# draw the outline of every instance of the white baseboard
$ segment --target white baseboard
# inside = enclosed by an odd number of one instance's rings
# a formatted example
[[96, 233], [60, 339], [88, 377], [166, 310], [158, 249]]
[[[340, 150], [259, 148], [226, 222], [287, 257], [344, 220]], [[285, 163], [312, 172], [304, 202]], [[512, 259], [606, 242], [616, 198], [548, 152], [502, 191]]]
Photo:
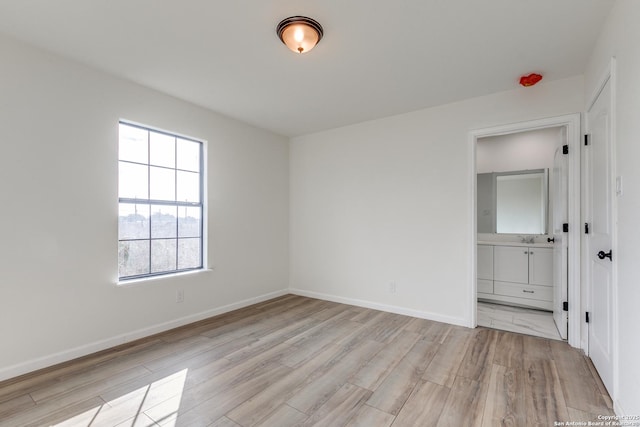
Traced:
[[288, 294], [288, 289], [273, 292], [191, 315], [116, 336], [87, 344], [46, 356], [26, 361], [15, 365], [0, 369], [0, 382], [9, 379], [58, 364], [139, 339], [215, 316]]
[[370, 301], [344, 297], [293, 288], [289, 288], [289, 293], [302, 296], [324, 300], [351, 305], [378, 310], [398, 314], [419, 318], [445, 323], [468, 327], [469, 323], [467, 319], [449, 316], [445, 316], [438, 314], [396, 306], [378, 303]]

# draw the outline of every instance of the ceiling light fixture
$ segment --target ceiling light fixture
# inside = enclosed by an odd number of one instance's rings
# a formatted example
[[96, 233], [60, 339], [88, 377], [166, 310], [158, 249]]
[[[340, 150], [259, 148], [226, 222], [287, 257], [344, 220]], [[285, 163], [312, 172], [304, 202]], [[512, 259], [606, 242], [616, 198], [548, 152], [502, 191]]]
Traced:
[[310, 18], [302, 16], [292, 16], [281, 21], [278, 25], [276, 30], [279, 38], [289, 49], [297, 53], [305, 53], [311, 50], [323, 38], [323, 28], [318, 22]]

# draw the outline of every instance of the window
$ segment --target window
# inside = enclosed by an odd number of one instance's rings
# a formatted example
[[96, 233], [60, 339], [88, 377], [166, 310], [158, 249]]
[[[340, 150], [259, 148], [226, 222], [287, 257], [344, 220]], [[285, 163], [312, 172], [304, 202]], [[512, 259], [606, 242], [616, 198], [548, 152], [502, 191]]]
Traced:
[[203, 146], [202, 142], [120, 121], [119, 128], [119, 222], [118, 253], [119, 279], [123, 280], [199, 269], [203, 268]]

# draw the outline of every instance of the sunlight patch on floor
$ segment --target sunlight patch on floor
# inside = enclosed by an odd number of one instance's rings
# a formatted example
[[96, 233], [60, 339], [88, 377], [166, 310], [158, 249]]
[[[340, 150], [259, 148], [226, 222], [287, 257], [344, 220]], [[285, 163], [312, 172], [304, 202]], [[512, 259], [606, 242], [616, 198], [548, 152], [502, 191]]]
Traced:
[[[104, 404], [79, 414], [55, 425], [61, 427], [81, 426], [85, 427], [94, 426], [153, 426], [157, 423], [170, 427], [174, 426], [181, 401], [187, 376], [188, 369], [184, 369], [108, 401]], [[148, 415], [144, 412], [152, 408], [153, 416]]]

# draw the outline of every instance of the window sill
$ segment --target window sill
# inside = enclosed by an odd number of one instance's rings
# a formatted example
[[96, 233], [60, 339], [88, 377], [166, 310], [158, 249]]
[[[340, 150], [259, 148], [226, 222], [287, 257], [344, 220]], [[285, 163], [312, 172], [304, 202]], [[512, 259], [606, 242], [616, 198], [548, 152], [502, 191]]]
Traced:
[[121, 281], [117, 281], [116, 284], [119, 287], [131, 287], [144, 285], [153, 282], [165, 281], [169, 280], [180, 279], [185, 277], [189, 277], [198, 275], [207, 274], [213, 272], [213, 268], [205, 268], [197, 270], [182, 272], [170, 274], [146, 277]]

